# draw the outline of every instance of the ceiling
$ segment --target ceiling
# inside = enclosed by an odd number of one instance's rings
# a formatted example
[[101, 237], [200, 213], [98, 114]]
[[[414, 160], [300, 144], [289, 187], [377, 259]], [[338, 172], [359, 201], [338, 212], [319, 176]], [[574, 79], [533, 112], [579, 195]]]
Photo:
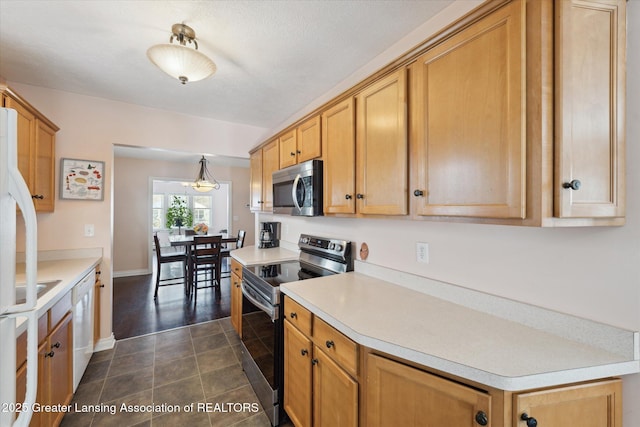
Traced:
[[[199, 1], [170, 1], [0, 0], [0, 75], [10, 82], [22, 83], [221, 120], [272, 129], [328, 91], [390, 46], [450, 4], [454, 0], [364, 1], [349, 0]], [[217, 73], [209, 79], [182, 85], [155, 67], [146, 57], [146, 50], [153, 45], [168, 42], [172, 24], [183, 22], [195, 30], [200, 51], [212, 58], [218, 67]]]

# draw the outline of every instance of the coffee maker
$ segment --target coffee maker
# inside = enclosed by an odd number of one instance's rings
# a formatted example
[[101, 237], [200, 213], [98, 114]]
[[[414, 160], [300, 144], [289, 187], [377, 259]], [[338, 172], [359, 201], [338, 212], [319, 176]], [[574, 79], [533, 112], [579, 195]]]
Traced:
[[259, 248], [269, 248], [278, 247], [280, 238], [281, 222], [260, 222]]

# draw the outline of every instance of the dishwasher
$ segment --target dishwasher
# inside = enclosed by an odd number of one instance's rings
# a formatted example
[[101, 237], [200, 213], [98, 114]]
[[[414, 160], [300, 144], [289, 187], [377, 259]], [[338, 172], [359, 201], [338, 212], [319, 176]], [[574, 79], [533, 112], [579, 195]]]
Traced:
[[95, 269], [88, 274], [72, 289], [72, 300], [73, 306], [72, 311], [73, 321], [73, 391], [75, 392], [86, 368], [93, 353], [93, 342], [94, 309], [93, 294], [95, 282]]

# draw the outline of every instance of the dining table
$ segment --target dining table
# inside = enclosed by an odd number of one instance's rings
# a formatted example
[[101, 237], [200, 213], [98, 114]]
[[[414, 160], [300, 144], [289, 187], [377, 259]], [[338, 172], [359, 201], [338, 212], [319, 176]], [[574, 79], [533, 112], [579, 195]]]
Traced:
[[[187, 255], [191, 254], [194, 242], [194, 238], [200, 236], [221, 236], [221, 244], [233, 243], [237, 243], [237, 236], [231, 236], [225, 233], [219, 233], [213, 234], [174, 235], [170, 235], [169, 240], [172, 247], [184, 246]], [[192, 285], [192, 279], [191, 275], [193, 270], [192, 260], [191, 256], [187, 256], [187, 271], [189, 272], [188, 276], [188, 288], [190, 293]], [[222, 259], [220, 255], [216, 271], [216, 279], [220, 285], [220, 271], [221, 273], [220, 263]]]

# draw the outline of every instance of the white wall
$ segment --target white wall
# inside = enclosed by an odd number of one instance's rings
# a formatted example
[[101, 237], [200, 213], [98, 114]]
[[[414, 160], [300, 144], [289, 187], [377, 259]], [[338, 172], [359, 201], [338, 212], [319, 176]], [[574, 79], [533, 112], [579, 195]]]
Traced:
[[[627, 224], [623, 227], [548, 229], [504, 226], [382, 219], [302, 218], [261, 214], [259, 220], [273, 220], [282, 222], [282, 240], [295, 244], [301, 232], [351, 239], [359, 246], [362, 242], [368, 243], [370, 254], [367, 262], [404, 271], [621, 327], [640, 331], [640, 167], [640, 86], [640, 2], [630, 1], [628, 7], [627, 118]], [[459, 2], [445, 11], [446, 16], [430, 21], [359, 71], [275, 129], [273, 133], [314, 109], [428, 37], [431, 32], [461, 15], [472, 6], [471, 2]], [[624, 378], [624, 427], [636, 427], [640, 418], [640, 373]], [[430, 264], [416, 263], [415, 243], [429, 242]]]

